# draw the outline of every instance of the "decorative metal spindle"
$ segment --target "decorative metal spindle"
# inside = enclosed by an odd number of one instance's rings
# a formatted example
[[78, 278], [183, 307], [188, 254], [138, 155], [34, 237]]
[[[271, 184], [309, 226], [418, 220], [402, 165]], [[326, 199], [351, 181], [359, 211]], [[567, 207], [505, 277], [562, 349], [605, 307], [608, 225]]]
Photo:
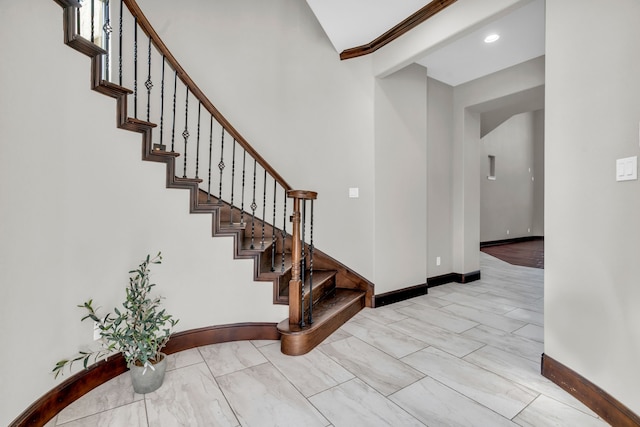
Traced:
[[258, 160], [254, 159], [253, 174], [253, 195], [252, 202], [250, 206], [252, 211], [251, 228], [251, 249], [254, 249], [255, 233], [255, 213], [257, 208], [256, 199], [256, 171], [257, 161]]
[[105, 79], [110, 81], [110, 55], [111, 57], [110, 48], [110, 41], [112, 30], [110, 18], [110, 0], [105, 0], [103, 9], [104, 19], [103, 29], [104, 35], [104, 46], [107, 53], [105, 60]]
[[161, 89], [161, 93], [160, 120], [160, 148], [164, 150], [163, 143], [163, 136], [164, 114], [164, 101], [165, 79], [165, 57], [163, 54], [162, 63]]
[[208, 172], [207, 195], [207, 203], [210, 203], [211, 199], [211, 193], [212, 161], [213, 127], [213, 115], [210, 115], [210, 127], [209, 150], [209, 163]]
[[81, 17], [81, 12], [80, 12], [82, 5], [83, 0], [79, 0], [79, 7], [76, 8], [76, 15], [77, 29], [77, 33], [81, 33], [82, 24]]
[[240, 224], [244, 224], [244, 215], [245, 211], [244, 211], [245, 189], [245, 182], [246, 160], [246, 150], [244, 150], [243, 154], [242, 175], [241, 199], [240, 223]]
[[94, 43], [95, 39], [94, 35], [95, 23], [95, 0], [91, 0], [91, 6], [90, 10], [91, 18], [90, 29], [91, 27], [90, 38], [91, 42]]
[[182, 134], [184, 141], [184, 150], [183, 173], [183, 178], [187, 178], [186, 174], [187, 164], [187, 147], [188, 139], [190, 135], [188, 129], [188, 113], [189, 89], [190, 88], [186, 87], [186, 91], [185, 114], [185, 128]]
[[232, 157], [232, 165], [231, 186], [231, 190], [230, 213], [230, 223], [232, 226], [233, 222], [233, 218], [234, 200], [234, 195], [235, 173], [235, 152], [236, 142], [235, 137], [233, 142]]
[[148, 45], [148, 77], [145, 82], [145, 86], [147, 90], [147, 108], [146, 110], [147, 114], [146, 119], [148, 123], [150, 120], [150, 114], [151, 92], [152, 87], [153, 89], [153, 84], [151, 78], [151, 52], [152, 42], [149, 36]]
[[225, 131], [224, 127], [222, 127], [221, 134], [221, 144], [220, 161], [218, 165], [219, 171], [219, 199], [218, 203], [222, 205], [222, 185], [223, 171], [225, 167], [224, 160], [223, 162], [224, 148], [224, 139]]
[[122, 71], [123, 64], [122, 47], [123, 25], [123, 0], [120, 0], [119, 17], [119, 60], [118, 58], [119, 66], [119, 77], [118, 84], [122, 87], [122, 83], [123, 69]]
[[137, 98], [137, 70], [138, 68], [137, 63], [138, 57], [137, 44], [138, 32], [137, 17], [134, 17], [134, 94], [133, 92], [134, 98], [134, 118], [137, 118], [137, 103], [138, 105]]
[[174, 147], [175, 140], [176, 116], [176, 107], [177, 85], [177, 72], [178, 71], [174, 70], [174, 80], [173, 103], [173, 108], [172, 123], [171, 146], [171, 152], [175, 152]]
[[310, 233], [309, 256], [309, 290], [310, 294], [309, 305], [309, 324], [313, 323], [313, 265], [314, 242], [313, 238], [314, 212], [314, 201], [312, 198], [310, 201]]
[[[300, 270], [300, 280], [301, 278], [300, 287], [300, 309], [301, 313], [300, 320], [301, 318], [300, 325], [301, 327], [305, 327], [305, 306], [304, 302], [305, 294], [305, 274], [306, 270], [305, 249], [305, 232], [306, 210], [306, 200], [303, 199], [302, 202], [301, 222], [302, 226], [301, 235], [301, 247]], [[312, 296], [310, 293], [309, 299], [312, 300]]]
[[283, 221], [283, 228], [281, 232], [282, 240], [282, 259], [281, 272], [285, 272], [285, 254], [286, 232], [286, 222], [287, 222], [286, 218], [287, 198], [286, 189], [283, 188], [284, 194], [284, 198]]
[[196, 154], [196, 159], [195, 178], [198, 179], [199, 177], [199, 161], [200, 139], [200, 131], [201, 109], [201, 102], [199, 102], [198, 110], [197, 129], [197, 133]]
[[276, 221], [276, 217], [277, 195], [277, 182], [274, 177], [273, 199], [274, 197], [273, 204], [272, 229], [272, 248], [271, 252], [272, 256], [271, 265], [271, 272], [275, 271], [275, 263], [276, 243], [277, 235], [275, 227]]
[[262, 224], [261, 247], [261, 249], [264, 249], [265, 245], [265, 230], [266, 208], [266, 194], [267, 176], [267, 172], [265, 168], [264, 170], [263, 185], [263, 203]]

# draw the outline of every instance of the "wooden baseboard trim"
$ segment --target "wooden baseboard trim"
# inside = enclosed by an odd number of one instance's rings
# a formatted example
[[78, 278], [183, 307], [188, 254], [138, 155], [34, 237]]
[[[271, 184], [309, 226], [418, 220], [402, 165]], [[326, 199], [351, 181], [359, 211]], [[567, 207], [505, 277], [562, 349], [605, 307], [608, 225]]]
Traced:
[[475, 281], [480, 280], [481, 275], [480, 270], [464, 274], [456, 273], [452, 273], [428, 278], [426, 283], [384, 293], [375, 296], [374, 307], [376, 308], [413, 298], [419, 296], [427, 294], [429, 288], [453, 282], [462, 283], [469, 283]]
[[443, 274], [445, 275], [435, 276], [427, 279], [428, 288], [430, 288], [458, 281], [460, 275], [453, 273]]
[[381, 294], [375, 296], [374, 303], [374, 307], [376, 308], [391, 304], [426, 294], [428, 293], [428, 287], [426, 283], [388, 292]]
[[480, 248], [501, 245], [506, 244], [519, 243], [531, 241], [544, 240], [544, 236], [527, 236], [525, 237], [515, 238], [490, 241], [480, 242]]
[[579, 400], [612, 426], [621, 427], [640, 427], [640, 417], [599, 387], [569, 368], [545, 354], [542, 354], [541, 367], [541, 371], [542, 375], [550, 380]]
[[[43, 426], [64, 408], [91, 390], [127, 371], [125, 360], [120, 353], [105, 360], [101, 361], [72, 376], [48, 392], [35, 402], [12, 422], [8, 427]], [[232, 341], [267, 339], [281, 339], [275, 323], [240, 323], [207, 327], [180, 332], [173, 335], [164, 350], [165, 354], [170, 354], [200, 346]]]
[[481, 278], [481, 274], [480, 270], [462, 274], [457, 274], [457, 276], [455, 282], [464, 284], [480, 280]]

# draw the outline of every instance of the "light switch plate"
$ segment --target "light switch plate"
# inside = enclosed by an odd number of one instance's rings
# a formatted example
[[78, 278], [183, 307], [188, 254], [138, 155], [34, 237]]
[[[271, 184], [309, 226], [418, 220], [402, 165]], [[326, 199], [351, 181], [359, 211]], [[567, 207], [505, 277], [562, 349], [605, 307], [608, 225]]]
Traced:
[[622, 181], [637, 180], [637, 156], [627, 158], [617, 159], [616, 164], [616, 181]]
[[357, 188], [349, 188], [349, 198], [358, 198], [359, 196], [359, 188], [355, 187]]

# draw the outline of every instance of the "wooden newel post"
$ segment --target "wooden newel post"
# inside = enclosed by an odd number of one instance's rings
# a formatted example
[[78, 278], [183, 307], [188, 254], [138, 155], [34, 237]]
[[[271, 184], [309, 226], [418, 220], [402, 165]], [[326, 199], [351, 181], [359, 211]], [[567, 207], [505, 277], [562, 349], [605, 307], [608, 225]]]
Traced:
[[293, 199], [293, 212], [291, 216], [292, 228], [292, 276], [289, 285], [289, 323], [292, 325], [300, 325], [304, 318], [304, 308], [302, 303], [303, 297], [303, 285], [302, 278], [305, 274], [301, 270], [302, 247], [301, 232], [301, 218], [300, 201], [314, 200], [318, 197], [316, 192], [301, 190], [291, 190], [287, 192], [287, 196]]

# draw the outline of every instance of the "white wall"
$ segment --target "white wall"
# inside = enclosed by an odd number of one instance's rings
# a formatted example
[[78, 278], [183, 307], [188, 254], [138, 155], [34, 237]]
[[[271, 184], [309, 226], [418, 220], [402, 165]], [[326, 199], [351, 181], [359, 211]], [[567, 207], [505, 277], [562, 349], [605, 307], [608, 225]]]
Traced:
[[92, 340], [91, 324], [80, 324], [81, 310], [75, 306], [92, 297], [107, 310], [122, 302], [129, 272], [147, 253], [164, 252], [165, 262], [153, 268], [153, 277], [170, 313], [181, 319], [177, 330], [237, 322], [258, 321], [277, 322], [287, 317], [286, 307], [272, 305], [272, 283], [254, 282], [252, 261], [233, 259], [232, 238], [211, 238], [211, 216], [188, 214], [188, 192], [165, 189], [164, 165], [140, 161], [140, 135], [115, 129], [115, 102], [89, 89], [90, 59], [64, 45], [62, 38], [62, 9], [52, 0], [36, 0], [28, 2], [0, 2], [0, 60], [0, 259], [0, 425], [7, 425], [32, 402], [57, 384], [49, 373], [57, 360], [69, 356]]
[[493, 106], [492, 101], [502, 99], [544, 85], [545, 80], [544, 71], [545, 57], [539, 57], [479, 79], [454, 87], [453, 126], [454, 131], [452, 151], [453, 176], [452, 181], [452, 225], [453, 271], [459, 273], [467, 273], [479, 270], [480, 216], [480, 114]]
[[[319, 192], [315, 208], [315, 243], [318, 248], [369, 279], [375, 281], [373, 249], [374, 245], [374, 79], [371, 74], [371, 59], [367, 57], [348, 61], [341, 61], [306, 2], [293, 0], [250, 1], [164, 0], [141, 0], [140, 6], [165, 42], [197, 84], [249, 143], [294, 187]], [[348, 187], [359, 187], [361, 197], [356, 200], [348, 198]]]
[[620, 0], [614, 3], [566, 0], [547, 2], [546, 35], [547, 46], [545, 142], [546, 189], [545, 194], [545, 353], [593, 382], [640, 415], [640, 309], [640, 287], [638, 283], [638, 263], [640, 256], [640, 181], [615, 182], [615, 159], [639, 155], [638, 124], [640, 117], [640, 50], [637, 42], [640, 38], [637, 18], [640, 14], [640, 1]]
[[[49, 374], [54, 362], [73, 353], [92, 338], [91, 326], [79, 323], [81, 312], [75, 306], [92, 297], [108, 310], [119, 303], [128, 273], [147, 253], [163, 250], [165, 263], [154, 268], [154, 277], [171, 313], [181, 319], [178, 330], [235, 322], [281, 320], [287, 316], [285, 306], [273, 306], [271, 283], [253, 283], [251, 260], [233, 260], [232, 238], [210, 238], [210, 216], [188, 214], [188, 192], [164, 189], [164, 166], [140, 162], [140, 136], [115, 128], [115, 101], [89, 90], [89, 59], [62, 44], [62, 9], [52, 0], [36, 0], [32, 2], [0, 3], [1, 40], [12, 40], [20, 33], [19, 42], [1, 44], [1, 56], [12, 60], [0, 62], [0, 162], [0, 281], [0, 319], [5, 327], [0, 334], [5, 350], [0, 351], [0, 423], [7, 423], [56, 383]], [[140, 6], [195, 81], [248, 141], [295, 187], [318, 191], [315, 234], [317, 247], [375, 282], [379, 276], [388, 290], [424, 282], [426, 186], [424, 164], [425, 155], [426, 75], [420, 66], [380, 84], [378, 94], [388, 90], [398, 113], [403, 110], [398, 100], [412, 88], [422, 88], [422, 94], [412, 94], [418, 117], [404, 130], [400, 121], [388, 124], [402, 137], [394, 142], [405, 148], [413, 147], [421, 157], [410, 159], [420, 175], [410, 193], [402, 193], [395, 203], [376, 203], [376, 197], [388, 197], [389, 190], [381, 186], [376, 194], [375, 156], [390, 155], [391, 163], [406, 161], [407, 152], [393, 150], [384, 139], [374, 139], [376, 85], [369, 57], [341, 62], [306, 4], [295, 0], [245, 2], [190, 0], [178, 4], [168, 0], [140, 0]], [[394, 282], [387, 271], [374, 263], [407, 250], [406, 242], [382, 233], [377, 243], [374, 218], [389, 218], [402, 211], [409, 223], [412, 210], [401, 210], [409, 202], [417, 209], [416, 228], [424, 237], [414, 241], [417, 261], [409, 264], [402, 279]], [[360, 187], [360, 199], [348, 199], [348, 187]]]
[[[427, 204], [428, 242], [427, 261], [428, 277], [435, 277], [453, 272], [451, 215], [452, 203], [452, 172], [453, 114], [453, 88], [439, 81], [428, 78], [428, 144], [427, 165], [428, 177]], [[438, 256], [440, 260], [440, 266], [436, 265]]]
[[545, 142], [544, 138], [545, 126], [544, 122], [545, 114], [544, 109], [534, 111], [534, 162], [533, 175], [534, 179], [533, 210], [533, 226], [531, 232], [532, 236], [545, 236], [544, 217], [545, 208], [544, 205], [545, 181]]
[[376, 294], [425, 283], [427, 276], [426, 262], [427, 240], [427, 166], [427, 69], [419, 65], [414, 64], [383, 79], [376, 79], [375, 104], [375, 193], [374, 243], [375, 247], [374, 259]]
[[[514, 115], [480, 140], [480, 183], [481, 187], [480, 210], [480, 241], [483, 242], [532, 236], [534, 227], [536, 213], [544, 211], [536, 207], [536, 183], [535, 178], [544, 165], [536, 164], [536, 149], [542, 147], [543, 141], [535, 139], [542, 136], [543, 128], [537, 128], [544, 123], [537, 119], [536, 111]], [[489, 156], [494, 156], [495, 168], [495, 179], [489, 179], [490, 171], [490, 163]]]

